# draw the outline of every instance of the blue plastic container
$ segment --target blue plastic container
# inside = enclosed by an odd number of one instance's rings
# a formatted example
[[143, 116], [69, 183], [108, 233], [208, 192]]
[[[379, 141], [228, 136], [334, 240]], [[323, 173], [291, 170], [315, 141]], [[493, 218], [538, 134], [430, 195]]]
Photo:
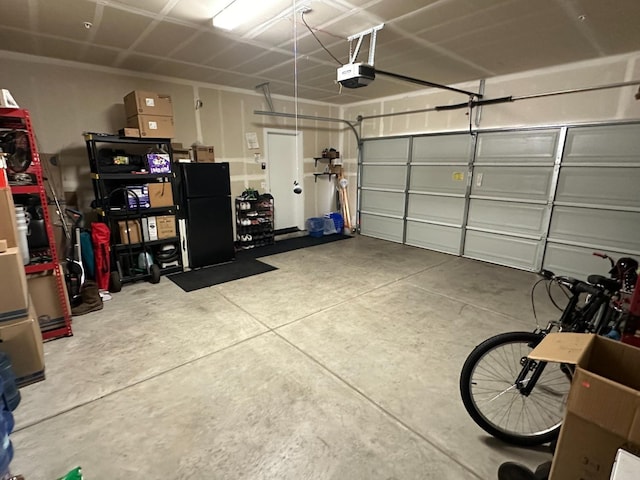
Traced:
[[338, 234], [343, 234], [344, 222], [342, 215], [338, 212], [332, 212], [327, 215], [327, 217], [333, 219], [335, 226], [336, 229]]
[[306, 229], [310, 237], [322, 237], [324, 233], [324, 218], [315, 217], [307, 218], [306, 225]]

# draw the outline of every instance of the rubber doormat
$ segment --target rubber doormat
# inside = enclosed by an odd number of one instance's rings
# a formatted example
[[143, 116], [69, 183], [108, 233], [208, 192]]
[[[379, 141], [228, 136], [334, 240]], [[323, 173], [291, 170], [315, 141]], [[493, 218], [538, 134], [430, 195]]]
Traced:
[[237, 252], [237, 258], [258, 258], [290, 251], [338, 241], [353, 238], [351, 235], [334, 234], [320, 237], [314, 237], [308, 236], [296, 237], [277, 241], [272, 245], [263, 246]]
[[259, 261], [252, 258], [242, 258], [228, 263], [207, 267], [192, 271], [174, 274], [167, 277], [186, 292], [189, 292], [236, 280], [271, 271], [277, 270], [277, 268]]

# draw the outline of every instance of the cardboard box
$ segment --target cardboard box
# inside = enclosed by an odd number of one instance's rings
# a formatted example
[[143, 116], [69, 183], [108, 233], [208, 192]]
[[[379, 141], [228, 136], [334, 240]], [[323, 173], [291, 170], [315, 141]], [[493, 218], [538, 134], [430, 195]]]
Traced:
[[15, 321], [0, 324], [0, 350], [8, 355], [12, 363], [12, 369], [16, 377], [17, 383], [29, 383], [29, 378], [41, 376], [44, 370], [44, 356], [42, 336], [41, 332], [34, 309], [30, 308], [28, 314], [22, 318]]
[[183, 163], [188, 163], [193, 161], [192, 159], [192, 155], [191, 150], [185, 149], [174, 149], [173, 152], [173, 160], [174, 162]]
[[0, 322], [20, 318], [26, 316], [29, 303], [26, 276], [21, 254], [17, 247], [8, 248], [8, 249], [0, 254]]
[[138, 115], [127, 119], [127, 127], [138, 128], [140, 132], [140, 137], [145, 138], [154, 138], [169, 139], [175, 137], [175, 131], [173, 119], [172, 117], [165, 116], [143, 115]]
[[535, 359], [577, 365], [567, 402], [567, 410], [554, 456], [550, 479], [555, 480], [579, 479], [590, 480], [609, 480], [617, 450], [622, 447], [634, 453], [640, 452], [640, 349], [599, 336], [588, 334], [554, 333], [548, 335], [528, 356]]
[[191, 149], [183, 147], [182, 143], [175, 142], [177, 143], [171, 143], [172, 151], [172, 158], [173, 162], [188, 162], [192, 161]]
[[157, 226], [158, 239], [164, 239], [178, 236], [177, 235], [175, 217], [174, 215], [167, 215], [163, 216], [156, 216], [156, 228]]
[[124, 101], [126, 116], [128, 118], [138, 115], [150, 115], [171, 117], [173, 112], [171, 96], [154, 92], [136, 90], [131, 92], [124, 97]]
[[66, 287], [63, 280], [64, 299], [60, 299], [57, 291], [56, 278], [51, 271], [47, 273], [39, 275], [28, 275], [27, 280], [28, 290], [35, 313], [35, 317], [40, 324], [49, 324], [52, 322], [64, 322], [64, 306], [69, 313], [71, 309], [66, 291]]
[[132, 137], [133, 138], [139, 138], [140, 136], [140, 132], [138, 128], [130, 128], [126, 127], [119, 130], [118, 133], [120, 137], [128, 138]]
[[140, 228], [140, 223], [136, 220], [129, 220], [128, 222], [123, 220], [124, 221], [118, 221], [119, 230], [120, 234], [121, 244], [129, 244], [129, 239], [133, 245], [135, 243], [140, 243], [142, 239]]
[[335, 174], [339, 176], [343, 173], [342, 167], [343, 169], [342, 165], [330, 165], [330, 169], [329, 172], [333, 174]]
[[173, 206], [174, 202], [171, 183], [167, 182], [148, 183], [148, 191], [150, 206], [153, 208], [160, 207]]
[[206, 146], [200, 145], [202, 146], [194, 146], [193, 148], [194, 158], [196, 162], [201, 163], [215, 163], [214, 146]]
[[17, 222], [15, 212], [15, 208], [10, 188], [0, 188], [0, 239], [6, 240], [8, 248], [14, 248], [18, 246], [17, 239], [18, 239]]

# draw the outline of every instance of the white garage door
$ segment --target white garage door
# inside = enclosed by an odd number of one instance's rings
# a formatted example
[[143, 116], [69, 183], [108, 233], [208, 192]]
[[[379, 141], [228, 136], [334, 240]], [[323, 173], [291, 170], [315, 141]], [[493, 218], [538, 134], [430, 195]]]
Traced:
[[365, 142], [363, 149], [363, 158], [360, 183], [361, 188], [360, 209], [360, 232], [365, 235], [401, 243], [404, 242], [404, 222], [406, 203], [407, 171], [409, 158], [410, 138], [396, 138], [392, 139], [373, 140]]
[[470, 171], [471, 150], [472, 144], [471, 137], [466, 134], [418, 137], [413, 140], [408, 199], [406, 229], [406, 244], [459, 255], [461, 251], [463, 226], [465, 214], [467, 187], [467, 182]]
[[479, 135], [474, 165], [466, 236], [463, 256], [528, 270], [539, 270], [544, 252], [544, 241], [551, 200], [554, 165], [558, 149], [560, 129], [486, 133]]
[[609, 265], [591, 254], [595, 251], [607, 253], [614, 257], [629, 256], [640, 258], [640, 123], [600, 126], [569, 127], [512, 131], [480, 132], [475, 140], [467, 134], [445, 134], [365, 141], [361, 174], [361, 233], [371, 236], [537, 272], [542, 267], [583, 279], [590, 273], [606, 273]]
[[640, 124], [570, 128], [567, 135], [552, 216], [544, 264], [545, 268], [582, 278], [591, 273], [606, 273], [609, 265], [591, 254], [595, 251], [605, 252], [616, 258], [630, 255], [640, 259]]

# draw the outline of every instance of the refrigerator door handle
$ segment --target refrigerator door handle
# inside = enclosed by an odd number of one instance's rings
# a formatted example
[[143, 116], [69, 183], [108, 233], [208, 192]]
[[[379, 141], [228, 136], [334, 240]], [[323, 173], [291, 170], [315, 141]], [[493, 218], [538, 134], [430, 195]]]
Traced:
[[190, 268], [189, 259], [188, 245], [187, 240], [187, 234], [186, 219], [179, 219], [178, 222], [179, 223], [180, 239], [181, 254], [183, 267], [184, 270], [188, 270]]

